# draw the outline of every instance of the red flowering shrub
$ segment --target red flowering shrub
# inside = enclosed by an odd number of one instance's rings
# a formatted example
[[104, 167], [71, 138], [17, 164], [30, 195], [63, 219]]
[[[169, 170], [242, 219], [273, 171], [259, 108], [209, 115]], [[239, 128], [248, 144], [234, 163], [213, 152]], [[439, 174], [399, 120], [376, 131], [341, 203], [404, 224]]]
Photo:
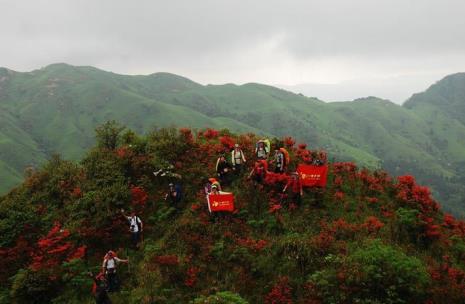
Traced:
[[160, 265], [167, 266], [175, 266], [179, 265], [179, 259], [177, 255], [163, 255], [159, 256], [155, 256], [153, 259], [154, 262]]
[[200, 268], [193, 266], [191, 267], [189, 267], [186, 274], [186, 278], [184, 282], [185, 285], [189, 287], [193, 287], [196, 285], [198, 277], [198, 273], [200, 272]]
[[228, 149], [232, 149], [234, 147], [235, 143], [234, 139], [233, 139], [229, 136], [225, 135], [225, 136], [220, 137], [220, 141], [224, 148]]
[[377, 217], [373, 216], [368, 216], [365, 221], [362, 225], [362, 228], [364, 228], [370, 233], [378, 233], [379, 231], [384, 225]]
[[135, 186], [131, 186], [131, 197], [132, 201], [131, 201], [134, 206], [144, 206], [146, 203], [148, 199], [148, 195], [146, 191], [141, 187]]
[[187, 128], [180, 128], [179, 131], [182, 137], [184, 138], [185, 142], [189, 143], [193, 143], [194, 140], [193, 135], [191, 129]]
[[73, 196], [71, 197], [77, 198], [81, 198], [82, 196], [82, 192], [80, 187], [75, 187], [73, 190], [71, 195]]
[[345, 196], [344, 194], [345, 193], [341, 191], [337, 191], [334, 195], [335, 200], [339, 201], [343, 201]]
[[202, 134], [204, 138], [205, 138], [210, 140], [218, 137], [219, 135], [219, 131], [213, 129], [207, 128]]
[[357, 171], [357, 167], [354, 163], [350, 162], [335, 162], [337, 163], [333, 163], [333, 170], [334, 174], [355, 174]]
[[282, 209], [282, 205], [280, 204], [273, 204], [269, 209], [269, 213], [274, 213]]
[[292, 148], [295, 144], [295, 140], [291, 137], [285, 137], [283, 141], [285, 146], [288, 148]]
[[456, 219], [451, 215], [447, 213], [445, 215], [444, 213], [443, 226], [450, 229], [454, 229], [457, 228], [458, 225]]
[[237, 242], [239, 245], [247, 248], [253, 251], [258, 252], [264, 249], [267, 245], [268, 244], [266, 240], [255, 240], [248, 238], [244, 238], [242, 239], [238, 239]]
[[409, 205], [423, 212], [436, 212], [439, 208], [439, 204], [432, 199], [431, 193], [428, 187], [420, 186], [417, 185], [413, 176], [408, 175], [398, 177], [398, 182], [396, 186], [397, 190], [397, 197], [400, 201]]
[[265, 301], [263, 301], [267, 304], [291, 304], [293, 303], [292, 298], [292, 290], [289, 284], [289, 278], [287, 277], [280, 277], [269, 293], [265, 296]]
[[272, 185], [281, 184], [283, 185], [287, 183], [289, 179], [288, 175], [271, 172], [267, 172], [266, 176], [265, 177], [264, 183], [268, 185]]
[[86, 253], [87, 248], [88, 247], [84, 245], [79, 247], [78, 247], [75, 252], [70, 254], [68, 258], [68, 261], [70, 261], [74, 259], [80, 259], [84, 257]]
[[355, 235], [354, 234], [358, 229], [357, 225], [348, 223], [345, 219], [341, 218], [340, 218], [333, 222], [332, 222], [330, 226], [326, 228], [328, 233], [330, 233], [334, 236], [338, 237], [339, 238], [351, 238]]
[[115, 152], [116, 152], [116, 155], [120, 158], [125, 158], [128, 154], [129, 152], [128, 147], [124, 146], [117, 148]]
[[87, 248], [84, 245], [76, 249], [72, 242], [68, 240], [70, 233], [67, 229], [62, 229], [60, 223], [56, 223], [54, 225], [45, 237], [40, 238], [37, 243], [37, 248], [32, 255], [32, 262], [30, 266], [31, 269], [36, 271], [42, 269], [50, 269], [60, 265], [65, 261], [69, 261], [73, 259], [79, 259], [83, 257]]

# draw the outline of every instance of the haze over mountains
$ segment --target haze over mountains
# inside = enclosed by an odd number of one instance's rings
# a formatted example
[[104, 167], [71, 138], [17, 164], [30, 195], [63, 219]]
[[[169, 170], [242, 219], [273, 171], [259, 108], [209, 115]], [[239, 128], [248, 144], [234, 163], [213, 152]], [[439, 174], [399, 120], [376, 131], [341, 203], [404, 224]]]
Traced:
[[61, 153], [64, 158], [79, 159], [94, 142], [94, 128], [107, 120], [114, 119], [139, 132], [148, 131], [151, 127], [176, 126], [227, 128], [236, 131], [251, 131], [271, 136], [290, 135], [315, 147], [326, 149], [332, 159], [355, 160], [360, 164], [370, 167], [382, 167], [394, 174], [413, 173], [422, 184], [431, 185], [444, 207], [458, 215], [464, 215], [465, 191], [462, 186], [465, 181], [465, 74], [461, 73], [447, 76], [422, 93], [415, 94], [402, 106], [374, 97], [363, 98], [348, 102], [328, 103], [273, 87], [252, 83], [238, 86], [233, 84], [203, 86], [188, 79], [168, 73], [158, 73], [146, 76], [125, 76], [103, 71], [92, 67], [76, 67], [64, 64], [53, 64], [42, 69], [26, 73], [15, 72], [4, 68], [0, 68], [0, 190], [6, 191], [21, 181], [25, 167], [41, 165], [52, 153]]

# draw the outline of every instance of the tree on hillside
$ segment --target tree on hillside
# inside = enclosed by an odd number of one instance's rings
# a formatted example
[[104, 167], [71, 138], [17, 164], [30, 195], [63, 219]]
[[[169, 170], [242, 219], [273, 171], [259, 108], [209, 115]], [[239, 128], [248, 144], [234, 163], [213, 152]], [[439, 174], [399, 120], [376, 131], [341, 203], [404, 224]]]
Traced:
[[116, 149], [120, 141], [121, 137], [121, 132], [126, 128], [113, 120], [106, 122], [102, 125], [96, 128], [96, 135], [97, 143], [99, 147], [104, 148], [111, 150]]

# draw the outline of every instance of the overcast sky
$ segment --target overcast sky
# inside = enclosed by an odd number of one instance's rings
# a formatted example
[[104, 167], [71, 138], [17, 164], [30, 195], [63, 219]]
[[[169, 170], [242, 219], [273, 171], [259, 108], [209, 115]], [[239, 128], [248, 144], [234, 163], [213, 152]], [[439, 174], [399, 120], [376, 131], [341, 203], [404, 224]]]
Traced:
[[0, 0], [0, 66], [19, 71], [28, 71], [58, 62], [64, 62], [76, 65], [89, 65], [123, 74], [146, 74], [163, 71], [179, 74], [204, 84], [260, 82], [284, 87], [326, 100], [348, 100], [364, 96], [375, 95], [401, 103], [413, 93], [426, 89], [429, 85], [450, 73], [465, 71], [465, 1], [461, 0], [339, 0], [303, 1], [281, 0], [192, 0], [178, 1], [60, 0], [52, 1]]

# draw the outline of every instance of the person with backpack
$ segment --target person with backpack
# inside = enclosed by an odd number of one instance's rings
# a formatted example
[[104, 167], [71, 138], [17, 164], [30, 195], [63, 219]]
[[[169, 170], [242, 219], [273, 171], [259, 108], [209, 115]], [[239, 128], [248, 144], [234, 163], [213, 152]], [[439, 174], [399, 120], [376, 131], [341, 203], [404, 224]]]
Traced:
[[264, 140], [261, 140], [257, 142], [255, 152], [257, 159], [262, 159], [266, 160], [268, 157], [269, 153], [269, 149]]
[[288, 189], [290, 190], [290, 194], [289, 196], [292, 202], [294, 202], [298, 205], [300, 206], [301, 204], [301, 199], [303, 195], [303, 190], [301, 181], [298, 172], [293, 172], [290, 177], [287, 183], [282, 191], [284, 194]]
[[180, 209], [180, 205], [179, 205], [182, 199], [182, 194], [181, 185], [177, 183], [176, 184], [172, 183], [169, 183], [169, 188], [168, 192], [165, 196], [165, 201], [169, 199], [171, 203], [171, 206], [178, 210]]
[[222, 184], [227, 185], [229, 182], [229, 178], [231, 171], [231, 166], [227, 161], [224, 155], [222, 155], [217, 159], [216, 166], [216, 171], [221, 183]]
[[266, 164], [266, 161], [262, 160], [257, 160], [255, 163], [254, 167], [250, 173], [248, 177], [253, 179], [254, 185], [255, 186], [257, 186], [257, 184], [262, 184], [264, 181], [266, 177], [267, 170], [264, 164], [264, 161]]
[[125, 214], [124, 213], [124, 209], [121, 209], [121, 212], [124, 217], [128, 220], [129, 226], [129, 230], [131, 234], [132, 247], [136, 250], [137, 250], [139, 242], [140, 242], [142, 231], [143, 233], [143, 224], [140, 218], [133, 211], [129, 216]]
[[285, 169], [286, 162], [284, 153], [280, 150], [281, 149], [276, 148], [273, 162], [275, 163], [275, 168], [274, 172], [277, 173], [281, 174], [284, 173]]
[[119, 284], [116, 272], [117, 264], [120, 263], [124, 263], [128, 264], [130, 260], [119, 259], [114, 252], [110, 250], [111, 251], [108, 251], [104, 258], [104, 260], [102, 266], [102, 272], [105, 276], [105, 277], [107, 284], [107, 288], [108, 292], [113, 292], [118, 290], [119, 288]]
[[90, 272], [89, 271], [89, 275], [93, 280], [92, 292], [94, 296], [96, 304], [112, 304], [111, 300], [108, 295], [107, 290], [107, 284], [106, 282], [104, 273], [101, 272], [95, 276]]
[[219, 182], [216, 178], [208, 178], [206, 182], [204, 187], [204, 191], [206, 195], [210, 194], [212, 191], [213, 186], [215, 186], [220, 192], [221, 190], [221, 186]]
[[243, 164], [247, 163], [246, 162], [246, 159], [243, 152], [240, 148], [238, 144], [236, 143], [232, 152], [231, 153], [231, 160], [233, 168], [233, 169], [238, 175], [241, 173]]

